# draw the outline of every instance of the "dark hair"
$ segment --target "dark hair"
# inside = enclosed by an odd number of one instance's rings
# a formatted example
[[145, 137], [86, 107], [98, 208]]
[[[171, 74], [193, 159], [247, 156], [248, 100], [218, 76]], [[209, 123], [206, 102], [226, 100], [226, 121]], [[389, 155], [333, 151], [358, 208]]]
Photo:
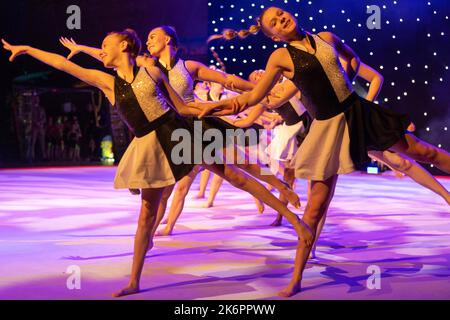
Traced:
[[179, 43], [179, 41], [177, 33], [175, 28], [171, 26], [166, 25], [163, 25], [158, 27], [158, 28], [162, 29], [167, 36], [171, 39], [171, 43], [174, 48], [177, 49], [178, 49]]
[[127, 43], [127, 47], [126, 52], [129, 52], [132, 57], [135, 58], [139, 55], [140, 52], [142, 47], [142, 43], [138, 36], [136, 32], [132, 29], [128, 28], [120, 32], [114, 31], [109, 33], [108, 35], [117, 35], [120, 37], [121, 41], [126, 41]]
[[247, 29], [242, 29], [239, 31], [237, 31], [233, 29], [224, 29], [221, 34], [217, 34], [213, 35], [208, 38], [207, 43], [208, 43], [213, 40], [217, 39], [221, 39], [230, 40], [236, 37], [237, 36], [242, 39], [243, 39], [252, 34], [256, 35], [261, 29], [266, 36], [270, 37], [271, 36], [267, 30], [262, 26], [261, 21], [263, 16], [267, 11], [270, 7], [267, 8], [266, 8], [261, 12], [260, 16], [256, 18], [257, 25], [252, 25]]

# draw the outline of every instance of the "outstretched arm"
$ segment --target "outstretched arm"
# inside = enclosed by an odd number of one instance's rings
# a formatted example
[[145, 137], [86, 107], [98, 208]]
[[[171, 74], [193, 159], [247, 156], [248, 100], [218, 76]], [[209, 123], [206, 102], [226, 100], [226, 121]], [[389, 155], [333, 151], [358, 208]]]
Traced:
[[3, 48], [11, 52], [11, 56], [8, 60], [12, 62], [18, 55], [26, 54], [54, 68], [72, 75], [77, 78], [89, 84], [98, 88], [103, 91], [112, 104], [114, 104], [114, 96], [113, 92], [114, 84], [114, 78], [109, 74], [96, 70], [83, 68], [71, 62], [62, 56], [41, 50], [28, 46], [24, 46], [12, 45], [3, 39], [2, 38]]
[[259, 104], [258, 104], [250, 110], [245, 118], [233, 121], [233, 125], [238, 126], [236, 127], [246, 128], [253, 124], [262, 115], [266, 109], [265, 105]]
[[268, 104], [266, 105], [268, 109], [275, 109], [279, 107], [288, 101], [296, 95], [300, 98], [301, 94], [297, 87], [295, 86], [293, 82], [289, 80], [286, 80], [282, 83], [277, 85], [274, 89], [275, 93], [268, 96]]
[[70, 52], [68, 56], [67, 55], [67, 59], [70, 59], [77, 54], [81, 52], [85, 53], [91, 56], [100, 61], [101, 61], [100, 55], [101, 51], [101, 49], [99, 48], [91, 47], [83, 45], [77, 44], [73, 38], [67, 39], [69, 38], [61, 37], [59, 40], [61, 44], [70, 50]]
[[[205, 105], [202, 112], [199, 117], [202, 117], [211, 113], [216, 116], [219, 115], [226, 115], [239, 113], [246, 109], [248, 106], [252, 106], [257, 104], [264, 99], [277, 82], [283, 70], [282, 64], [283, 54], [279, 49], [272, 53], [267, 64], [265, 72], [258, 84], [249, 92], [240, 95], [232, 99], [227, 99]], [[218, 111], [213, 112], [216, 109]]]
[[169, 96], [168, 97], [179, 114], [183, 116], [197, 116], [200, 114], [201, 110], [192, 103], [186, 104], [184, 101], [177, 93], [170, 84], [166, 76], [159, 68], [153, 66], [147, 68], [148, 72], [161, 83], [162, 82], [166, 89]]
[[[101, 61], [100, 53], [101, 55], [101, 49], [93, 47], [77, 44], [73, 38], [67, 39], [69, 38], [61, 37], [59, 40], [61, 44], [70, 50], [70, 52], [66, 59], [70, 59], [77, 54], [81, 52], [87, 54], [100, 61]], [[155, 61], [150, 57], [145, 55], [141, 55], [136, 58], [136, 63], [138, 67], [149, 67], [155, 65]]]
[[188, 70], [194, 79], [202, 81], [209, 81], [219, 83], [223, 85], [227, 89], [235, 91], [249, 91], [254, 88], [254, 84], [241, 78], [237, 76], [224, 73], [219, 71], [213, 70], [201, 63], [196, 61], [189, 60], [185, 62]]

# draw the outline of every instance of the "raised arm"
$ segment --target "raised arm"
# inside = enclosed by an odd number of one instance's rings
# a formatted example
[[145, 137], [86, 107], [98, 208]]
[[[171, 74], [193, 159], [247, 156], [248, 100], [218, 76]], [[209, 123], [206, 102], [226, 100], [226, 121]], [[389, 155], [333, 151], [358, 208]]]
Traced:
[[189, 60], [185, 62], [188, 70], [194, 79], [202, 81], [209, 81], [218, 83], [222, 84], [226, 88], [235, 91], [237, 90], [242, 92], [245, 91], [249, 91], [254, 88], [254, 84], [241, 78], [237, 76], [224, 73], [219, 71], [213, 70], [201, 63], [196, 61]]
[[356, 76], [360, 67], [360, 60], [356, 53], [351, 49], [348, 45], [344, 44], [340, 38], [334, 34], [330, 32], [321, 32], [317, 34], [322, 38], [322, 39], [326, 41], [336, 49], [340, 57], [344, 59], [347, 62], [345, 70], [349, 78], [352, 79]]
[[61, 44], [70, 50], [70, 52], [68, 56], [67, 55], [67, 59], [70, 59], [77, 54], [81, 52], [85, 53], [100, 61], [101, 61], [100, 52], [101, 54], [101, 49], [99, 48], [91, 47], [83, 45], [77, 44], [73, 38], [67, 39], [69, 38], [61, 37], [59, 40]]
[[51, 53], [28, 46], [23, 46], [11, 45], [2, 38], [3, 48], [11, 52], [11, 56], [8, 60], [12, 62], [18, 55], [26, 54], [54, 68], [67, 73], [89, 84], [98, 88], [103, 91], [112, 104], [114, 104], [114, 78], [109, 74], [96, 70], [83, 68], [71, 62], [62, 56], [57, 54]]
[[[87, 54], [100, 61], [102, 61], [100, 55], [102, 49], [78, 44], [72, 38], [68, 39], [69, 38], [61, 37], [59, 40], [61, 44], [70, 50], [70, 52], [66, 59], [70, 59], [77, 54], [81, 52]], [[138, 67], [143, 67], [147, 68], [156, 64], [155, 60], [148, 56], [144, 55], [139, 55], [136, 59], [136, 63]]]

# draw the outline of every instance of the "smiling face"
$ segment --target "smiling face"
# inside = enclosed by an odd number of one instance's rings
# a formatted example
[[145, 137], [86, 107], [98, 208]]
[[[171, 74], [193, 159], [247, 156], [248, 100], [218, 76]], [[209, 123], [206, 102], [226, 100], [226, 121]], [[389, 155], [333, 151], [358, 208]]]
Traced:
[[170, 37], [166, 35], [166, 33], [160, 28], [156, 28], [151, 31], [150, 32], [148, 36], [147, 43], [146, 41], [147, 48], [151, 55], [155, 57], [159, 57], [162, 51], [166, 48], [170, 41]]
[[110, 34], [103, 39], [101, 50], [100, 57], [105, 67], [112, 68], [116, 67], [116, 62], [119, 56], [126, 50], [127, 46], [126, 41], [121, 41], [120, 37], [116, 34]]
[[265, 33], [266, 33], [275, 41], [288, 41], [292, 39], [297, 33], [297, 21], [295, 17], [288, 12], [276, 7], [270, 7], [265, 11], [261, 17], [261, 25]]

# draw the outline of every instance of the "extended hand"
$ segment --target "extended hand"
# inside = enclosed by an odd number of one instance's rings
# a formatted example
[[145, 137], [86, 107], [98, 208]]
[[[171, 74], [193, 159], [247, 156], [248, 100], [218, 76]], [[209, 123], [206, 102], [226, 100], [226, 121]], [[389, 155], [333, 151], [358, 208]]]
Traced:
[[216, 109], [216, 104], [214, 103], [201, 103], [201, 111], [198, 117], [200, 119], [208, 115], [213, 112], [214, 109]]
[[26, 53], [27, 49], [27, 46], [23, 46], [13, 45], [9, 44], [6, 40], [2, 39], [1, 41], [2, 41], [4, 49], [9, 51], [11, 52], [11, 56], [9, 57], [9, 61], [11, 62], [18, 56]]
[[67, 59], [70, 59], [81, 51], [78, 44], [72, 39], [74, 38], [70, 38], [70, 41], [69, 39], [61, 36], [59, 40], [61, 44], [70, 50], [70, 52], [68, 56], [67, 55]]

